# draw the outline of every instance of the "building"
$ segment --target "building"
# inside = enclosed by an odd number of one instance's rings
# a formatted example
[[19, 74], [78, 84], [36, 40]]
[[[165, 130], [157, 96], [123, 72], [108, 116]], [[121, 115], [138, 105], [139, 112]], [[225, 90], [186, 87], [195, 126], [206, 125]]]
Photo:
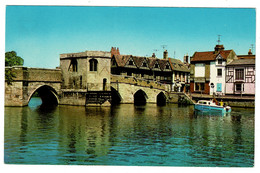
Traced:
[[[101, 105], [102, 104], [109, 99], [110, 89], [110, 85], [111, 69], [110, 65], [111, 61], [111, 53], [102, 51], [84, 51], [86, 52], [74, 53], [68, 53], [60, 55], [60, 66], [62, 74], [62, 85], [61, 89], [63, 94], [61, 100], [62, 104], [83, 105], [91, 103], [90, 99], [94, 100], [95, 99], [99, 100]], [[98, 94], [101, 97], [102, 94], [102, 98], [96, 98]]]
[[177, 91], [180, 92], [180, 91], [184, 92], [189, 91], [189, 83], [190, 83], [189, 79], [190, 75], [190, 71], [188, 61], [188, 56], [184, 56], [184, 63], [180, 60], [179, 59], [169, 58], [169, 61], [173, 70], [173, 75], [172, 79], [173, 79], [172, 85], [173, 91]]
[[172, 70], [171, 65], [168, 59], [168, 55], [167, 50], [164, 54], [164, 58], [160, 59], [156, 58], [154, 53], [152, 57], [145, 57], [129, 55], [121, 55], [118, 50], [117, 52], [118, 49], [112, 47], [111, 52], [112, 59], [111, 60], [111, 73], [114, 75], [120, 75], [138, 78], [140, 79], [157, 81], [157, 82], [171, 85], [172, 81], [172, 74], [173, 74]]
[[192, 93], [200, 93], [214, 95], [212, 94], [224, 95], [225, 93], [225, 81], [226, 83], [225, 76], [225, 68], [227, 64], [228, 63], [235, 59], [238, 59], [234, 51], [232, 50], [224, 50], [224, 46], [222, 45], [216, 45], [214, 51], [200, 52], [195, 52], [193, 56], [191, 57], [190, 64], [191, 71], [190, 72], [190, 89]]
[[249, 50], [248, 55], [239, 55], [238, 58], [227, 64], [226, 69], [226, 94], [241, 95], [254, 95], [255, 93], [255, 55], [252, 55], [251, 50]]

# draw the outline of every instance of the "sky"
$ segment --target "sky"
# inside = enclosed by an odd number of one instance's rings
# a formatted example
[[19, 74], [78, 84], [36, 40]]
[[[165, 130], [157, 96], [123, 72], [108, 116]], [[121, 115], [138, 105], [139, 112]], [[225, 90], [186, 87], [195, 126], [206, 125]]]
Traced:
[[188, 8], [180, 7], [176, 8], [172, 7], [101, 7], [71, 6], [13, 6], [6, 6], [6, 18], [5, 51], [16, 51], [18, 55], [24, 59], [24, 66], [30, 67], [53, 68], [59, 66], [59, 54], [68, 53], [83, 52], [87, 50], [110, 51], [111, 47], [118, 47], [121, 54], [129, 54], [137, 56], [151, 56], [154, 52], [158, 58], [162, 58], [163, 54], [163, 45], [165, 45], [170, 57], [183, 60], [183, 56], [187, 54], [191, 56], [197, 51], [213, 51], [218, 39], [218, 35], [220, 35], [220, 44], [223, 44], [226, 50], [233, 49], [237, 55], [246, 54], [253, 43], [255, 48], [256, 34], [256, 12], [254, 8]]

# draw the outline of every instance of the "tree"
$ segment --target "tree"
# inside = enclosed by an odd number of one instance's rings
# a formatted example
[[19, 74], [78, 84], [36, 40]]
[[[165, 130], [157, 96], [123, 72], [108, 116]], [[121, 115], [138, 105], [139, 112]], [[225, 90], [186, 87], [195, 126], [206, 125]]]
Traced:
[[16, 55], [18, 54], [14, 51], [9, 51], [11, 52], [6, 52], [5, 55], [5, 66], [21, 66], [24, 64], [24, 60], [20, 57]]
[[[6, 67], [10, 66], [8, 67], [15, 66], [22, 66], [24, 62], [24, 60], [20, 57], [16, 55], [18, 54], [14, 51], [9, 51], [11, 52], [6, 52], [5, 55], [5, 65]], [[6, 68], [5, 71], [5, 81], [6, 81], [8, 85], [12, 85], [13, 79], [14, 77], [15, 79], [16, 75], [14, 71], [12, 71], [12, 68]]]

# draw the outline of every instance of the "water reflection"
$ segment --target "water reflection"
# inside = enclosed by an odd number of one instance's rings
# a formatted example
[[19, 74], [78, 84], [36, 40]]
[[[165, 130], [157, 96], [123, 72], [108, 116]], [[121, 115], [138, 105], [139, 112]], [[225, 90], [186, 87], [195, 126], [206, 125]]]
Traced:
[[201, 114], [194, 114], [193, 106], [180, 106], [172, 104], [168, 104], [164, 106], [157, 106], [154, 104], [138, 105], [126, 104], [100, 108], [93, 107], [65, 106], [60, 106], [52, 108], [37, 106], [18, 108], [5, 107], [5, 163], [12, 163], [35, 164], [73, 164], [96, 165], [126, 165], [157, 166], [161, 165], [168, 166], [252, 166], [254, 162], [254, 110], [234, 109], [231, 114], [224, 116], [216, 116]]

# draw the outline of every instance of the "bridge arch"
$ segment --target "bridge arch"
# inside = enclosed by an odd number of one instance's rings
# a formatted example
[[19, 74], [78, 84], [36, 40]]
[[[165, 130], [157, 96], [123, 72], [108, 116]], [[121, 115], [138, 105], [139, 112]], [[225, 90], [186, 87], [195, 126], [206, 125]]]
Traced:
[[42, 105], [58, 105], [59, 102], [58, 95], [55, 89], [52, 87], [48, 85], [43, 85], [39, 86], [31, 92], [28, 98], [27, 103], [28, 104], [32, 97], [35, 92], [39, 92], [38, 93], [42, 101]]
[[139, 105], [145, 105], [147, 101], [148, 97], [146, 93], [141, 89], [140, 89], [134, 93], [134, 104]]
[[157, 95], [156, 100], [157, 105], [161, 106], [166, 105], [166, 97], [164, 93], [162, 92], [161, 92]]

